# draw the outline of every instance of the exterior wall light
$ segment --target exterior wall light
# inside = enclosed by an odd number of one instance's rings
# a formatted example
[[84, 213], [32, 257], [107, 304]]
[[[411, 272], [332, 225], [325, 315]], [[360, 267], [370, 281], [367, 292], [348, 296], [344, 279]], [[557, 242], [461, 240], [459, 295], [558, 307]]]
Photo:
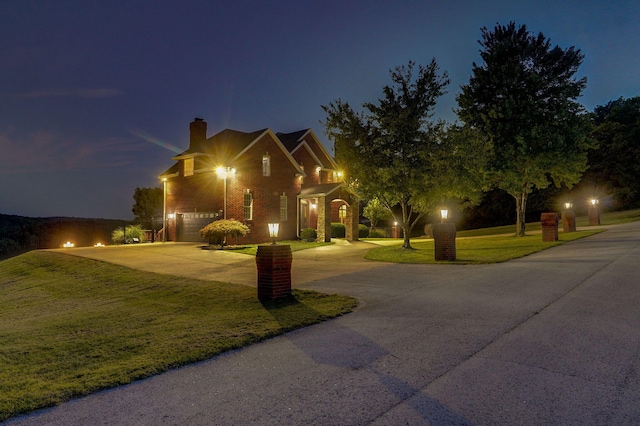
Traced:
[[315, 203], [311, 203], [310, 207], [311, 207], [312, 210], [315, 210], [317, 208], [317, 204]]
[[316, 166], [316, 170], [315, 168], [316, 172], [317, 172], [319, 173], [322, 169], [322, 167], [320, 166]]
[[175, 213], [169, 213], [168, 215], [168, 219], [174, 219], [175, 217]]
[[268, 223], [269, 235], [272, 240], [272, 245], [276, 245], [276, 238], [278, 237], [279, 229], [279, 223]]
[[444, 223], [448, 218], [448, 209], [442, 209], [440, 210], [441, 218], [441, 223]]

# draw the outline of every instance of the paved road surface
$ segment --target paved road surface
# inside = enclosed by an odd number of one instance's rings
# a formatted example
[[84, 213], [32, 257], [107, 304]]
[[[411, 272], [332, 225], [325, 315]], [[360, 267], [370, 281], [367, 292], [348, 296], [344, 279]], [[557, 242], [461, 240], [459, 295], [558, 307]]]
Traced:
[[363, 301], [357, 312], [130, 385], [92, 395], [8, 423], [21, 425], [58, 424], [192, 425], [289, 424], [349, 425], [371, 424], [378, 425], [600, 424], [605, 425], [640, 424], [640, 222], [617, 226], [603, 233], [504, 264], [472, 266], [446, 265], [378, 265], [343, 274], [304, 281], [300, 287], [354, 295]]

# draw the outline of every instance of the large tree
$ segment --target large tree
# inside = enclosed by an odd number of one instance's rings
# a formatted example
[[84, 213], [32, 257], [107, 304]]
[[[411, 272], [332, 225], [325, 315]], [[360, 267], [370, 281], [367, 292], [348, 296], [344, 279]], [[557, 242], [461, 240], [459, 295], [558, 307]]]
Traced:
[[163, 187], [149, 188], [144, 188], [136, 187], [133, 197], [135, 202], [132, 208], [135, 218], [134, 220], [141, 222], [146, 225], [151, 225], [153, 228], [153, 222], [157, 219], [161, 219], [163, 210]]
[[444, 94], [449, 81], [446, 72], [440, 73], [438, 65], [433, 59], [427, 66], [417, 65], [413, 62], [395, 68], [390, 72], [392, 84], [383, 87], [383, 97], [376, 103], [364, 103], [362, 112], [355, 112], [348, 103], [337, 100], [322, 108], [328, 114], [324, 123], [326, 134], [334, 143], [337, 162], [345, 169], [347, 180], [362, 198], [378, 199], [392, 214], [403, 230], [404, 238], [403, 248], [411, 249], [410, 236], [413, 228], [425, 214], [430, 212], [450, 194], [449, 188], [440, 184], [448, 169], [443, 164], [443, 154], [448, 151], [445, 124], [431, 119], [437, 98]]
[[482, 65], [474, 63], [470, 80], [457, 97], [459, 118], [472, 131], [482, 136], [490, 148], [487, 167], [488, 176], [492, 185], [505, 191], [516, 199], [516, 235], [523, 236], [525, 232], [525, 214], [528, 195], [535, 189], [544, 189], [553, 182], [558, 187], [565, 185], [569, 188], [578, 182], [587, 165], [587, 151], [592, 145], [588, 138], [589, 122], [582, 106], [577, 101], [586, 86], [586, 78], [575, 78], [584, 56], [579, 49], [572, 46], [566, 49], [551, 45], [551, 41], [541, 33], [535, 34], [512, 22], [505, 26], [498, 25], [492, 30], [482, 27], [481, 51]]
[[640, 207], [640, 145], [640, 96], [628, 99], [620, 98], [602, 106], [597, 106], [594, 110], [594, 121], [596, 126], [593, 135], [599, 145], [600, 149], [591, 151], [589, 155], [589, 168], [580, 186], [586, 187], [595, 192], [587, 195], [601, 196], [608, 193], [614, 197], [613, 207], [619, 209], [628, 209]]

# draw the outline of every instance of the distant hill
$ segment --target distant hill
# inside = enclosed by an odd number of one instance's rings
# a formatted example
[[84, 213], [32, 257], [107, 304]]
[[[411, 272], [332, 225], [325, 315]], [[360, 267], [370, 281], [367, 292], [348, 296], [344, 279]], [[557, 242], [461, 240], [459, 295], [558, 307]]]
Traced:
[[60, 217], [37, 218], [0, 214], [0, 257], [6, 257], [18, 252], [36, 249], [57, 248], [62, 246], [65, 242], [70, 241], [77, 246], [92, 246], [98, 242], [109, 243], [112, 231], [118, 227], [132, 223], [121, 220], [76, 218]]

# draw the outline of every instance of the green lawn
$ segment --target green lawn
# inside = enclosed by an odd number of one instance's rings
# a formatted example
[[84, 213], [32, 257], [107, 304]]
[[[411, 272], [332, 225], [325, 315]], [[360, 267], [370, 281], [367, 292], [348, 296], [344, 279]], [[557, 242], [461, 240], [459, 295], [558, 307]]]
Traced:
[[456, 261], [436, 262], [434, 252], [434, 243], [432, 239], [412, 239], [411, 245], [415, 250], [405, 250], [401, 248], [401, 241], [397, 244], [375, 248], [369, 251], [365, 257], [370, 260], [398, 263], [432, 263], [465, 264], [497, 263], [521, 257], [570, 241], [588, 236], [601, 231], [597, 230], [591, 230], [568, 233], [559, 233], [559, 241], [553, 242], [543, 242], [540, 234], [521, 237], [511, 236], [496, 236], [461, 238], [456, 238]]
[[[277, 244], [280, 245], [289, 245], [292, 252], [309, 249], [334, 244], [333, 242], [305, 242], [297, 240], [295, 241], [278, 241]], [[258, 244], [251, 244], [242, 246], [228, 248], [229, 250], [233, 250], [234, 253], [247, 254], [247, 255], [256, 256]]]
[[351, 311], [356, 304], [355, 299], [345, 296], [320, 294], [315, 292], [295, 290], [290, 300], [262, 305], [257, 299], [257, 289], [244, 286], [148, 273], [98, 261], [53, 252], [35, 251], [0, 262], [0, 421], [22, 413], [57, 404], [71, 398], [136, 380], [237, 348], [301, 327], [319, 322]]

